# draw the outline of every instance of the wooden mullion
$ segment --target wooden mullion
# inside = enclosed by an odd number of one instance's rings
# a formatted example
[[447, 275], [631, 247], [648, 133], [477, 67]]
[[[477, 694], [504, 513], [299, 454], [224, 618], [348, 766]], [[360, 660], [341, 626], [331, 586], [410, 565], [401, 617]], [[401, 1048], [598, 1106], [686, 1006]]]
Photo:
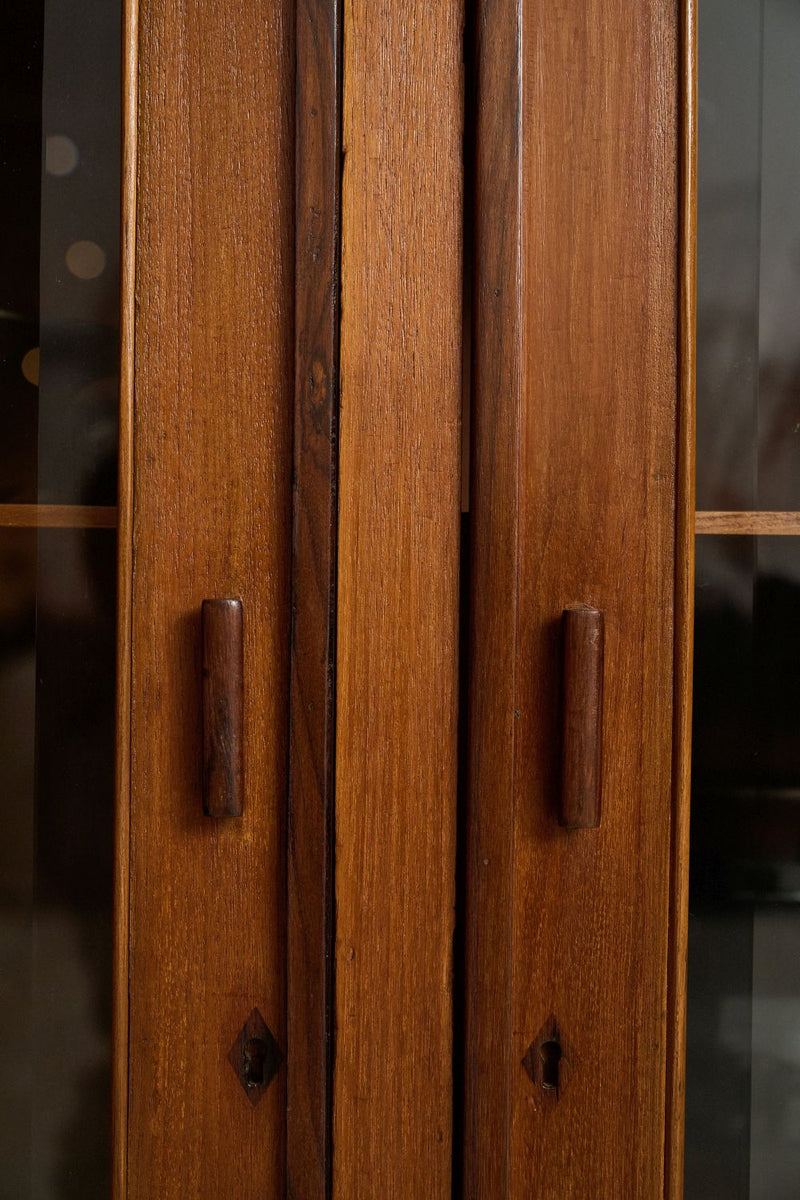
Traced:
[[337, 649], [336, 884], [336, 1044], [334, 1082], [334, 1195], [337, 1200], [398, 1196], [413, 1200], [450, 1200], [452, 1168], [452, 979], [456, 826], [461, 393], [463, 8], [461, 0], [422, 5], [409, 0], [348, 0], [344, 27], [343, 118], [341, 393]]

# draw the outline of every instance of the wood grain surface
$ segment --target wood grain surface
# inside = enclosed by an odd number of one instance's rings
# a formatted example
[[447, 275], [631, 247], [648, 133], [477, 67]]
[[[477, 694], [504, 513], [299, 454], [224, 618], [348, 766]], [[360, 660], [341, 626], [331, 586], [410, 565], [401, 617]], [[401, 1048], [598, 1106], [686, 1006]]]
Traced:
[[113, 506], [85, 506], [22, 504], [0, 504], [0, 527], [77, 528], [94, 528], [115, 529], [117, 525], [117, 508]]
[[775, 511], [698, 511], [695, 515], [694, 530], [699, 535], [770, 536], [797, 536], [800, 532], [800, 513]]
[[337, 665], [336, 854], [336, 1045], [334, 1083], [334, 1196], [341, 1200], [450, 1198], [452, 1141], [452, 995], [457, 747], [458, 605], [460, 495], [462, 12], [461, 0], [376, 5], [370, 0], [348, 0], [344, 16], [340, 494]]
[[341, 21], [339, 0], [299, 0], [296, 9], [296, 183], [295, 376], [291, 682], [288, 858], [288, 1033], [292, 1048], [288, 1060], [287, 1164], [289, 1194], [296, 1200], [321, 1200], [330, 1194], [331, 1166], [333, 1007], [333, 850], [338, 412]]
[[[286, 1192], [285, 1067], [281, 1067], [256, 1106], [250, 1102], [228, 1057], [252, 1011], [257, 1008], [285, 1057], [285, 826], [290, 592], [294, 155], [294, 4], [244, 0], [232, 6], [219, 0], [140, 0], [133, 549], [132, 655], [130, 1076], [128, 1186], [130, 1200], [256, 1200]], [[202, 815], [201, 603], [212, 596], [240, 596], [245, 610], [245, 806], [241, 820], [215, 823]]]
[[[471, 770], [465, 1191], [470, 1197], [653, 1199], [664, 1187], [667, 962], [671, 868], [678, 284], [678, 9], [666, 0], [619, 0], [547, 5], [535, 0], [487, 0], [481, 7], [480, 95], [478, 201], [481, 269], [476, 293], [477, 375], [471, 510], [477, 540], [471, 588], [483, 612], [517, 613], [516, 666], [511, 649], [501, 680], [477, 644], [493, 627], [473, 618]], [[559, 826], [558, 693], [561, 609], [580, 601], [605, 611], [606, 713], [602, 825], [595, 831], [566, 831]], [[543, 1087], [530, 1057], [547, 1045], [558, 1063], [559, 1086]], [[510, 433], [501, 440], [481, 409], [506, 403]], [[491, 557], [492, 517], [502, 495], [512, 514], [497, 519], [505, 555]], [[483, 283], [490, 265], [513, 259], [519, 238], [521, 267]], [[500, 307], [504, 286], [520, 311], [516, 319]], [[494, 379], [502, 369], [513, 386], [498, 399]], [[505, 194], [505, 222], [487, 215]], [[520, 62], [512, 36], [521, 19]], [[502, 735], [483, 740], [493, 722]], [[519, 90], [508, 82], [520, 70]]]

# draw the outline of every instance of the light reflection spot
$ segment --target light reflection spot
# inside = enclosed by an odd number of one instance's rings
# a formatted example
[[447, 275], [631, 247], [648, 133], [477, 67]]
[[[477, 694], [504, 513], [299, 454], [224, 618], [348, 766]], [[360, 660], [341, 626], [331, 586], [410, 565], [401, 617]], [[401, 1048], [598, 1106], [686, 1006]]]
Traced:
[[22, 373], [25, 379], [33, 385], [38, 387], [39, 383], [39, 348], [35, 347], [26, 352], [22, 359], [21, 366]]
[[66, 252], [66, 263], [71, 273], [78, 278], [84, 280], [93, 279], [102, 274], [106, 264], [106, 254], [100, 246], [91, 241], [79, 241], [72, 244]]
[[78, 147], [72, 139], [64, 135], [51, 135], [46, 138], [45, 149], [45, 165], [47, 173], [54, 176], [65, 176], [71, 174], [77, 167], [79, 160], [79, 154]]

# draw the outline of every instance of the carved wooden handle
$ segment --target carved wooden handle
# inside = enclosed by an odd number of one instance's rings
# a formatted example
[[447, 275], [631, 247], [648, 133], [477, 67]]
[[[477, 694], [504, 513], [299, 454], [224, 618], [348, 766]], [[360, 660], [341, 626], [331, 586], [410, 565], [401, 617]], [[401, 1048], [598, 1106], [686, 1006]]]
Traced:
[[241, 599], [205, 599], [202, 606], [203, 679], [203, 807], [206, 814], [213, 817], [242, 816], [243, 798], [243, 616]]
[[601, 611], [587, 606], [576, 606], [565, 609], [562, 617], [563, 639], [563, 719], [562, 786], [560, 823], [569, 829], [596, 828], [600, 825], [601, 807], [603, 687], [604, 659], [604, 616]]

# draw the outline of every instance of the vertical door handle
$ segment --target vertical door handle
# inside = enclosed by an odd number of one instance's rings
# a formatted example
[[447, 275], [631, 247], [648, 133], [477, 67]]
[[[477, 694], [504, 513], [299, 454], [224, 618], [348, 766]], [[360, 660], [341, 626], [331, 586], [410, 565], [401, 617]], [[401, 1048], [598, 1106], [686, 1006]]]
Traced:
[[601, 811], [603, 689], [604, 661], [604, 613], [597, 609], [582, 605], [564, 609], [562, 617], [563, 645], [563, 723], [561, 804], [560, 823], [568, 829], [595, 828], [599, 826]]
[[203, 806], [205, 814], [213, 817], [242, 816], [243, 799], [243, 616], [241, 600], [235, 598], [203, 600], [202, 609], [202, 647], [203, 765]]

